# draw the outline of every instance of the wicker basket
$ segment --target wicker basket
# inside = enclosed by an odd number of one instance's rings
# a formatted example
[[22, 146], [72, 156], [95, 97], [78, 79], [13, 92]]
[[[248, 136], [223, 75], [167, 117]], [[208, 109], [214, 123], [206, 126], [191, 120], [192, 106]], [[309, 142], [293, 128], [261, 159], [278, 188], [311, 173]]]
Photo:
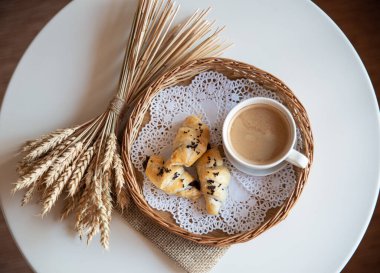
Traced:
[[[254, 238], [271, 227], [278, 223], [285, 218], [299, 197], [307, 180], [313, 158], [313, 138], [307, 113], [302, 105], [293, 93], [283, 82], [272, 75], [251, 65], [228, 59], [220, 58], [208, 58], [193, 61], [183, 65], [168, 73], [163, 76], [151, 86], [145, 95], [136, 105], [132, 112], [124, 135], [122, 147], [122, 153], [127, 172], [127, 178], [131, 195], [133, 200], [140, 210], [154, 221], [170, 231], [184, 238], [203, 244], [218, 246], [227, 246], [232, 244], [244, 242]], [[173, 219], [170, 213], [157, 210], [150, 207], [144, 198], [142, 190], [142, 174], [135, 169], [130, 159], [131, 155], [131, 148], [133, 143], [136, 139], [140, 130], [150, 120], [149, 110], [151, 98], [161, 90], [166, 87], [172, 85], [188, 84], [192, 78], [183, 78], [184, 72], [194, 71], [194, 74], [208, 70], [212, 70], [222, 73], [230, 79], [246, 78], [252, 80], [266, 88], [275, 92], [282, 99], [283, 103], [291, 112], [301, 133], [304, 145], [302, 152], [309, 158], [309, 165], [304, 169], [296, 168], [296, 186], [289, 198], [285, 200], [282, 206], [269, 210], [263, 223], [258, 227], [252, 230], [246, 232], [230, 235], [221, 231], [214, 231], [204, 235], [193, 234], [177, 225]]]

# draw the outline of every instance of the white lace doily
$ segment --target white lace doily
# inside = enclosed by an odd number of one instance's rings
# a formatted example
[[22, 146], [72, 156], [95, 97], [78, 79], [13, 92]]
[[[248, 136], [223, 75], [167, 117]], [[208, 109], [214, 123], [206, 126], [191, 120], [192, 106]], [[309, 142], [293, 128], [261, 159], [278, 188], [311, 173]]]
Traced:
[[[145, 197], [150, 206], [156, 209], [170, 212], [177, 223], [183, 228], [193, 233], [204, 234], [217, 229], [222, 230], [230, 234], [241, 232], [256, 228], [263, 222], [268, 210], [280, 206], [293, 190], [295, 185], [295, 172], [290, 164], [275, 174], [263, 177], [254, 177], [243, 173], [236, 169], [225, 159], [225, 164], [231, 172], [231, 179], [227, 201], [222, 208], [219, 216], [207, 215], [203, 198], [196, 201], [191, 201], [187, 199], [175, 196], [170, 196], [155, 187], [147, 178], [144, 173], [143, 163], [147, 157], [154, 154], [168, 158], [172, 151], [172, 143], [176, 133], [181, 124], [186, 117], [193, 114], [202, 116], [202, 120], [209, 126], [211, 133], [211, 146], [222, 145], [222, 139], [221, 135], [223, 122], [230, 109], [238, 103], [248, 98], [257, 96], [268, 97], [281, 101], [275, 93], [265, 89], [254, 82], [246, 79], [232, 80], [227, 79], [223, 74], [211, 71], [199, 74], [188, 86], [175, 86], [161, 91], [153, 98], [150, 108], [151, 120], [142, 129], [132, 148], [132, 161], [136, 168], [144, 174], [143, 191]], [[197, 175], [193, 168], [187, 169], [193, 176]], [[300, 136], [298, 133], [298, 149], [302, 145]]]

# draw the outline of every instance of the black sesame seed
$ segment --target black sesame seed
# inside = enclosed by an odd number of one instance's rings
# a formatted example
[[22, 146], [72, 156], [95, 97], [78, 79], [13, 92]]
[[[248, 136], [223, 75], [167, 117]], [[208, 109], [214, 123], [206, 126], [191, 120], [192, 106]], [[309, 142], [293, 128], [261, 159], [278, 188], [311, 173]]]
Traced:
[[189, 182], [189, 186], [191, 186], [197, 188], [199, 191], [200, 189], [200, 185], [199, 181], [196, 180], [192, 181], [190, 184]]
[[[148, 156], [146, 156], [146, 157], [142, 164], [144, 169], [144, 171], [147, 167], [148, 162], [150, 157]], [[152, 159], [150, 162], [153, 163]]]
[[175, 172], [173, 176], [172, 180], [174, 180], [180, 176], [181, 175], [177, 172]]
[[216, 186], [207, 186], [207, 189], [209, 189], [211, 193], [211, 195], [213, 195], [215, 191]]
[[195, 152], [196, 147], [197, 149], [198, 144], [192, 141], [191, 140], [191, 144], [187, 145], [186, 148], [189, 148], [194, 150]]

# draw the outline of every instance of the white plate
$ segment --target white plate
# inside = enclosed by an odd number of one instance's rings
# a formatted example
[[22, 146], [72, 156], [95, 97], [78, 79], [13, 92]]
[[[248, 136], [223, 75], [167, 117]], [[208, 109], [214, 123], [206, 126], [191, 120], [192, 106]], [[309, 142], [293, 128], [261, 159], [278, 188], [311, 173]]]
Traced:
[[[287, 83], [308, 110], [315, 138], [315, 158], [309, 181], [299, 201], [285, 221], [250, 242], [233, 246], [215, 267], [213, 272], [335, 272], [341, 270], [356, 248], [370, 220], [379, 190], [379, 121], [378, 108], [369, 78], [358, 56], [346, 38], [333, 22], [310, 1], [220, 1], [182, 1], [181, 15], [188, 15], [198, 7], [214, 6], [211, 17], [227, 27], [226, 36], [236, 44], [225, 56], [248, 62], [272, 73]], [[10, 195], [11, 183], [15, 181], [15, 153], [23, 141], [59, 127], [66, 127], [86, 120], [103, 111], [117, 82], [126, 35], [136, 5], [135, 1], [74, 1], [65, 8], [43, 29], [30, 46], [17, 67], [7, 91], [0, 118], [0, 161], [1, 201], [5, 216], [16, 241], [34, 270], [43, 272], [178, 272], [178, 267], [141, 235], [130, 228], [119, 216], [115, 215], [111, 228], [111, 251], [103, 251], [95, 241], [88, 248], [72, 233], [72, 222], [59, 222], [56, 210], [42, 220], [36, 216], [40, 207], [32, 204], [22, 209], [19, 205], [21, 194]]]

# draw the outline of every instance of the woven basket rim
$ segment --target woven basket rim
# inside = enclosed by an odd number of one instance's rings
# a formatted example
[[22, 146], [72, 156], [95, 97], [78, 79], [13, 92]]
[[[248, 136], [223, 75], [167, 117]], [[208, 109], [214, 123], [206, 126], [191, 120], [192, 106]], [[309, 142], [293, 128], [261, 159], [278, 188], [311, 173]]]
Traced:
[[[313, 135], [311, 129], [310, 122], [305, 108], [291, 90], [279, 79], [273, 75], [252, 65], [231, 59], [223, 58], [205, 58], [192, 61], [182, 65], [167, 73], [161, 77], [148, 89], [146, 93], [136, 104], [132, 111], [126, 126], [123, 138], [122, 147], [122, 154], [123, 160], [126, 170], [127, 181], [132, 199], [139, 209], [152, 220], [168, 230], [184, 238], [203, 244], [217, 246], [227, 246], [232, 244], [245, 242], [254, 238], [283, 220], [288, 214], [295, 204], [303, 190], [307, 180], [313, 160]], [[207, 235], [194, 234], [178, 226], [175, 222], [171, 222], [163, 217], [154, 209], [149, 206], [144, 197], [136, 177], [134, 167], [130, 157], [131, 146], [139, 131], [144, 114], [149, 108], [151, 99], [161, 90], [168, 86], [172, 86], [182, 82], [181, 73], [185, 71], [193, 70], [198, 72], [222, 69], [238, 75], [238, 77], [251, 79], [259, 83], [268, 84], [277, 91], [281, 90], [281, 95], [286, 97], [288, 104], [292, 106], [290, 110], [302, 135], [304, 146], [304, 152], [309, 159], [309, 165], [303, 170], [298, 169], [298, 176], [294, 190], [281, 206], [278, 207], [276, 213], [271, 217], [267, 219], [257, 228], [244, 232], [222, 237], [218, 237]], [[222, 72], [228, 79], [230, 77]]]

